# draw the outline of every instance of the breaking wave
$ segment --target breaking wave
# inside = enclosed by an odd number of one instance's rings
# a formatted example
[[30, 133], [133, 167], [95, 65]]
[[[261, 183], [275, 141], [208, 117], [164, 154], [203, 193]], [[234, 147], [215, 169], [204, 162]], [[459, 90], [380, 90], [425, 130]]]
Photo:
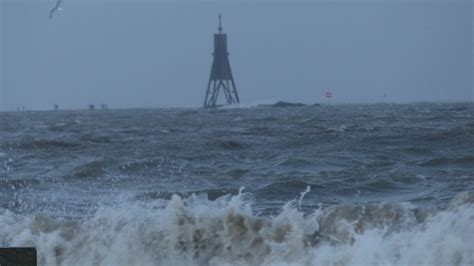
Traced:
[[474, 198], [472, 194], [461, 193], [443, 210], [416, 207], [408, 203], [388, 204], [341, 205], [315, 209], [310, 212], [301, 212], [300, 206], [307, 189], [298, 202], [293, 200], [284, 205], [278, 215], [267, 217], [253, 211], [253, 195], [241, 191], [235, 196], [225, 195], [211, 201], [204, 193], [184, 198], [173, 194], [169, 200], [137, 201], [101, 207], [92, 215], [78, 220], [69, 220], [49, 217], [39, 213], [33, 215], [19, 214], [4, 209], [0, 215], [0, 240], [2, 246], [35, 246], [39, 252], [39, 265], [348, 265], [474, 265]]

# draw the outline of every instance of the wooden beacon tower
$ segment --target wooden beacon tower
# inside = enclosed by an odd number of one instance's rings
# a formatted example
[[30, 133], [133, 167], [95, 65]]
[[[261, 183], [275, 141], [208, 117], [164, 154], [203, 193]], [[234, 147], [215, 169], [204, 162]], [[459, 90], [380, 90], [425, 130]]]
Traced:
[[227, 35], [222, 32], [222, 18], [220, 13], [219, 16], [219, 22], [218, 33], [214, 34], [214, 44], [213, 61], [209, 80], [206, 92], [204, 104], [204, 108], [209, 108], [218, 107], [217, 102], [220, 90], [222, 89], [228, 104], [234, 104], [239, 103], [239, 98], [232, 74], [228, 56], [229, 54], [227, 50]]

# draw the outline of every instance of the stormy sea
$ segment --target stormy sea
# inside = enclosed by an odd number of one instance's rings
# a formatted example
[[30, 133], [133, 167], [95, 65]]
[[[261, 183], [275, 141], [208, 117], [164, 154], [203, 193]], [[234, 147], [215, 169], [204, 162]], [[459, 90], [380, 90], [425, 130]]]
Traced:
[[37, 247], [39, 265], [444, 265], [474, 265], [474, 103], [419, 103], [414, 104], [389, 104], [294, 106], [278, 105], [208, 109], [197, 108], [32, 111], [0, 113], [0, 247]]

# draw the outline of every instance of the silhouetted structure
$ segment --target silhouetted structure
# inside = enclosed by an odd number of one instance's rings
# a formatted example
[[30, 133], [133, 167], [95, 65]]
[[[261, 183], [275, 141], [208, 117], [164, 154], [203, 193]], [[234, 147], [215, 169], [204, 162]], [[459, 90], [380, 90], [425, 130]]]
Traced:
[[91, 111], [95, 110], [95, 105], [94, 104], [90, 104], [89, 107], [90, 112]]
[[58, 111], [59, 107], [59, 105], [57, 104], [54, 105], [54, 110], [57, 111]]
[[217, 100], [219, 95], [220, 89], [224, 92], [227, 104], [232, 104], [239, 103], [239, 98], [232, 74], [228, 56], [229, 54], [227, 50], [227, 35], [222, 32], [222, 19], [219, 13], [219, 25], [218, 29], [219, 33], [214, 34], [214, 43], [213, 62], [204, 102], [204, 108], [208, 108], [217, 107]]

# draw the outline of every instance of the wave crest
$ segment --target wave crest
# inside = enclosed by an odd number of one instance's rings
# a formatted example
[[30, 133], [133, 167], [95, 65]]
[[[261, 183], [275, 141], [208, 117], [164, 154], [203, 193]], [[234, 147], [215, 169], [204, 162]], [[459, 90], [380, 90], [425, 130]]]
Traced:
[[168, 202], [127, 203], [112, 207], [102, 207], [90, 217], [75, 221], [56, 220], [42, 214], [30, 215], [15, 214], [7, 210], [0, 215], [0, 240], [3, 246], [37, 246], [40, 265], [154, 265], [159, 264], [182, 265], [336, 265], [471, 265], [474, 261], [474, 207], [471, 193], [458, 196], [447, 210], [421, 209], [409, 204], [371, 204], [351, 206], [334, 206], [326, 209], [320, 208], [306, 214], [300, 211], [295, 201], [285, 204], [278, 215], [270, 217], [260, 217], [252, 212], [252, 195], [240, 193], [236, 196], [227, 195], [211, 201], [204, 195], [193, 195], [185, 199], [174, 194]]

